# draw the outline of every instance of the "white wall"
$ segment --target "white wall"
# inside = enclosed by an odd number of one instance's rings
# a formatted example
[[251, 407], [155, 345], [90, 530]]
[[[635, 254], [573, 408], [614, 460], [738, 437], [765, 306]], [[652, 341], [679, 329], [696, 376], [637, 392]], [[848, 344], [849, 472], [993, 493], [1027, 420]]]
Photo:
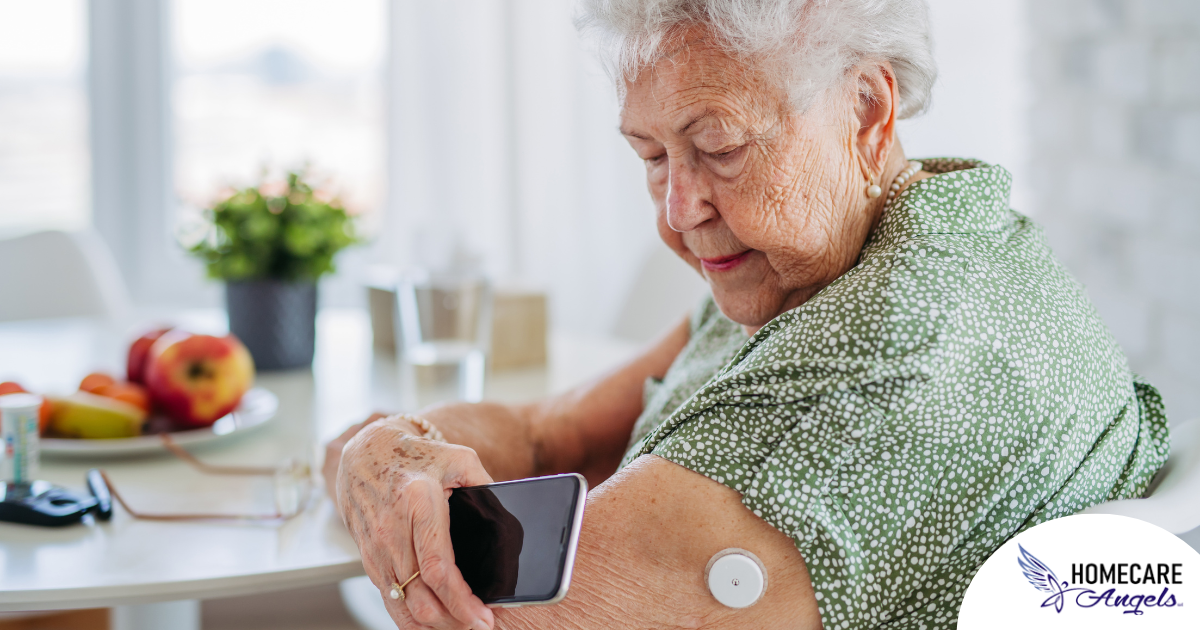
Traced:
[[392, 194], [387, 242], [376, 251], [382, 261], [439, 265], [455, 247], [469, 249], [495, 277], [541, 286], [550, 292], [553, 326], [593, 332], [610, 330], [637, 268], [656, 242], [652, 206], [645, 190], [642, 165], [619, 134], [615, 96], [602, 71], [581, 48], [571, 23], [572, 3], [555, 0], [516, 0], [507, 4], [485, 0], [427, 3], [404, 0], [393, 5], [392, 100]]
[[1031, 117], [1040, 220], [1045, 224], [1050, 244], [1072, 272], [1086, 285], [1091, 299], [1129, 357], [1132, 368], [1160, 389], [1172, 423], [1200, 416], [1200, 245], [1200, 198], [1194, 193], [1200, 178], [1200, 2], [1163, 0], [1084, 2], [1077, 0], [1043, 0], [1029, 5], [1036, 64], [1032, 64], [1037, 96]]
[[[655, 231], [653, 205], [646, 190], [644, 165], [616, 130], [619, 123], [616, 97], [611, 83], [592, 56], [583, 51], [570, 21], [572, 3], [550, 0], [527, 0], [517, 4], [516, 91], [519, 222], [521, 226], [521, 271], [527, 277], [552, 288], [555, 320], [563, 326], [584, 330], [610, 330], [636, 274], [654, 247], [662, 247]], [[690, 306], [681, 304], [680, 315]]]
[[921, 117], [901, 122], [899, 131], [906, 153], [910, 158], [947, 156], [976, 158], [1006, 167], [1014, 176], [1012, 206], [1025, 214], [1034, 214], [1028, 166], [1027, 110], [1030, 93], [1027, 65], [1027, 33], [1024, 2], [1020, 0], [985, 1], [981, 0], [928, 0], [932, 18], [935, 54], [939, 69], [939, 76], [933, 92], [931, 109]]

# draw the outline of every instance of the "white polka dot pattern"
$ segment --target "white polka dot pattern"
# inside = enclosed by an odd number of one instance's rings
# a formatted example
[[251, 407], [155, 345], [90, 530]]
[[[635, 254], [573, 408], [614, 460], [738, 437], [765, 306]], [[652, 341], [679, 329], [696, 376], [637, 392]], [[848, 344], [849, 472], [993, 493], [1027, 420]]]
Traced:
[[645, 380], [643, 412], [631, 432], [630, 447], [642, 439], [711, 378], [721, 368], [733, 358], [749, 338], [741, 326], [724, 317], [710, 296], [707, 296], [692, 315], [689, 328], [689, 342], [676, 358], [671, 367], [661, 380], [650, 377]]
[[[649, 408], [637, 426], [645, 435], [627, 454], [625, 461], [653, 452], [739, 491], [747, 508], [794, 539], [809, 568], [825, 628], [954, 628], [963, 593], [975, 571], [992, 552], [1018, 531], [1107, 500], [1139, 496], [1167, 457], [1167, 421], [1157, 392], [1130, 373], [1125, 357], [1076, 282], [1052, 256], [1037, 225], [1007, 208], [1010, 175], [1002, 168], [964, 159], [925, 160], [925, 169], [938, 175], [912, 184], [891, 203], [856, 266], [804, 304], [776, 318], [750, 338], [710, 380], [667, 375], [665, 381], [695, 392], [676, 408]], [[688, 346], [727, 349], [721, 338], [695, 339]], [[671, 372], [690, 369], [678, 359]]]

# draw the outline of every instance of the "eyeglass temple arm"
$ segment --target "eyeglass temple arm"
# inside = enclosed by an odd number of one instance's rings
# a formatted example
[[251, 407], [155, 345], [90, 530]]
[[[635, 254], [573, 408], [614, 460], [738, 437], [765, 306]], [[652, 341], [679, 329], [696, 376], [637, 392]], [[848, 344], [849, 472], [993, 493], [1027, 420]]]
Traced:
[[234, 466], [212, 465], [201, 461], [177, 444], [166, 432], [158, 433], [164, 445], [172, 454], [204, 472], [210, 474], [233, 475], [264, 475], [271, 476], [275, 474], [276, 468], [248, 466]]
[[270, 520], [288, 520], [299, 514], [284, 515], [279, 513], [254, 515], [236, 514], [190, 514], [186, 513], [174, 514], [159, 514], [140, 512], [133, 509], [125, 500], [103, 470], [94, 469], [102, 479], [112, 497], [133, 517], [145, 520], [170, 521], [206, 520], [251, 520], [255, 521]]

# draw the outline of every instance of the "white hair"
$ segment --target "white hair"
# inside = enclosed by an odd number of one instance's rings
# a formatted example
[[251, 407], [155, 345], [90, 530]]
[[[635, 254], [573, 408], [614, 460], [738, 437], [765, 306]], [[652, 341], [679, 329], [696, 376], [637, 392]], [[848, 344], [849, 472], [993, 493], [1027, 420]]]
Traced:
[[581, 0], [576, 20], [577, 29], [592, 43], [623, 96], [624, 80], [634, 80], [639, 72], [672, 51], [687, 27], [704, 26], [728, 54], [759, 71], [785, 91], [795, 109], [802, 112], [833, 87], [843, 84], [848, 72], [860, 63], [875, 60], [890, 62], [899, 88], [898, 118], [907, 118], [926, 110], [937, 71], [933, 58], [928, 10], [925, 0]]

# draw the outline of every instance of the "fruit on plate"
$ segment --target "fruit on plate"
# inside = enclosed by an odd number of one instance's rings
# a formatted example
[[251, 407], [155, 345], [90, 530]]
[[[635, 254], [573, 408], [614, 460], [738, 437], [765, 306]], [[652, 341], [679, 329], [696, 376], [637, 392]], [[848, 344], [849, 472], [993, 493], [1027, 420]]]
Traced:
[[151, 407], [149, 394], [142, 385], [126, 381], [118, 381], [110, 375], [102, 372], [93, 372], [83, 378], [79, 387], [79, 391], [102, 396], [122, 401], [133, 405], [149, 413]]
[[144, 410], [125, 402], [81, 391], [66, 397], [49, 399], [51, 404], [50, 427], [57, 436], [72, 438], [95, 439], [126, 438], [141, 435], [143, 425], [147, 416]]
[[100, 394], [103, 389], [112, 385], [116, 382], [114, 378], [106, 373], [98, 372], [93, 372], [85, 376], [82, 380], [78, 390], [94, 394]]
[[93, 393], [109, 398], [122, 401], [133, 405], [147, 412], [151, 410], [151, 403], [148, 391], [144, 386], [126, 381], [119, 381], [100, 389]]
[[131, 383], [144, 384], [145, 369], [150, 349], [156, 340], [172, 329], [164, 327], [152, 330], [142, 335], [132, 343], [129, 349], [127, 360], [127, 374], [126, 379]]
[[[39, 432], [45, 432], [49, 424], [52, 407], [51, 403], [48, 399], [44, 399], [39, 411]], [[18, 383], [12, 381], [0, 382], [0, 395], [4, 395], [16, 393], [28, 393], [26, 389]]]
[[178, 423], [190, 427], [206, 427], [236, 408], [245, 392], [252, 386], [254, 377], [254, 365], [248, 350], [235, 336], [194, 335], [180, 330], [172, 330], [159, 338], [151, 347], [144, 376], [147, 388], [155, 405]]

